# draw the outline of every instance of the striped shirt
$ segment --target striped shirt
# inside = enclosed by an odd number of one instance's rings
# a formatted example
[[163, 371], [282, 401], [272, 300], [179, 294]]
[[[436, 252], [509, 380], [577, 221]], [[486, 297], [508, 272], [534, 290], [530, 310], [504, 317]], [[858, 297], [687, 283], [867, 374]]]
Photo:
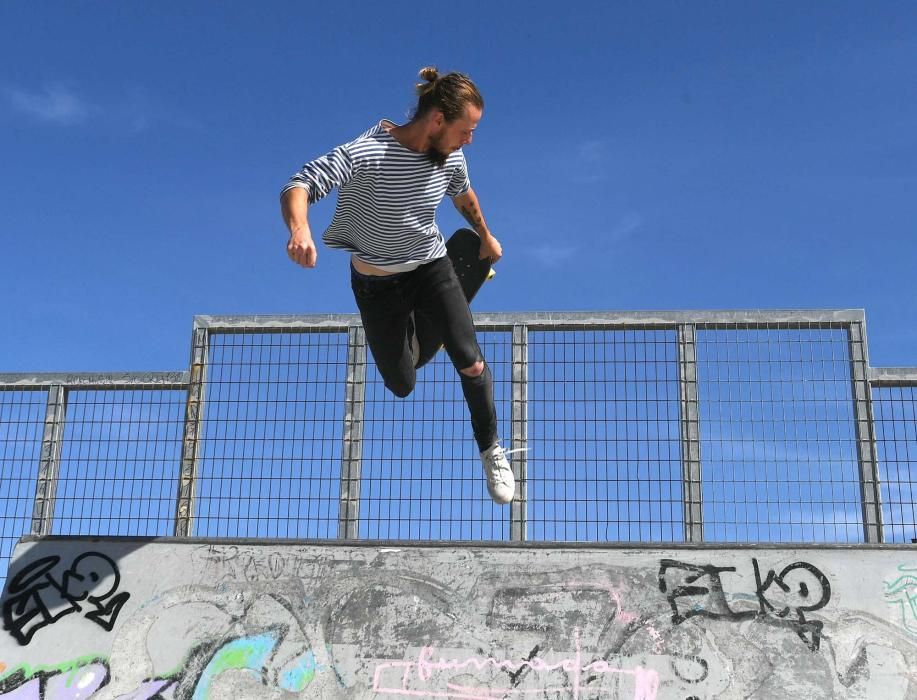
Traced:
[[423, 263], [446, 255], [444, 240], [435, 221], [435, 210], [445, 196], [456, 197], [470, 190], [466, 161], [461, 149], [450, 154], [442, 167], [434, 164], [427, 154], [411, 150], [399, 143], [387, 130], [392, 124], [384, 120], [357, 138], [308, 163], [288, 181], [281, 194], [298, 187], [307, 189], [309, 203], [313, 204], [323, 198], [335, 187], [339, 187], [338, 203], [332, 222], [322, 236], [324, 243], [330, 247], [349, 251], [368, 264], [393, 272], [413, 269]]

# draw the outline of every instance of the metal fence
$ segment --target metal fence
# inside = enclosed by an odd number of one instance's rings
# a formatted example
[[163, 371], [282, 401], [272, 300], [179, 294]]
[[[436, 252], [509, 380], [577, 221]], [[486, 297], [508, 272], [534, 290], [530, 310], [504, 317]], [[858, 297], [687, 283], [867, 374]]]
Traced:
[[476, 314], [479, 339], [494, 376], [496, 402], [504, 446], [524, 449], [513, 456], [518, 496], [508, 508], [492, 504], [486, 490], [458, 379], [443, 352], [420, 372], [413, 397], [398, 400], [384, 389], [369, 355], [357, 316], [279, 317], [197, 317], [194, 325], [190, 368], [186, 372], [107, 375], [0, 375], [0, 503], [0, 576], [16, 540], [21, 534], [148, 535], [375, 539], [702, 542], [908, 542], [917, 535], [914, 490], [917, 463], [917, 369], [870, 369], [863, 311]]
[[917, 538], [917, 370], [906, 368], [871, 370], [872, 402], [875, 419], [875, 434], [877, 459], [880, 466], [880, 477], [883, 519], [885, 524], [884, 540], [890, 542], [912, 542]]

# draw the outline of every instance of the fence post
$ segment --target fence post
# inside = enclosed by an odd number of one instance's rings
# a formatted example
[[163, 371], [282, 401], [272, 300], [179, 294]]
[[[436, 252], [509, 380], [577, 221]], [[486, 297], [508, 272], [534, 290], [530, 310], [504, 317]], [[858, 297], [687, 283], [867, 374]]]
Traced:
[[39, 471], [37, 481], [31, 528], [31, 535], [42, 536], [51, 535], [59, 474], [63, 436], [66, 417], [67, 389], [61, 385], [54, 385], [49, 388], [40, 457]]
[[849, 323], [848, 329], [849, 351], [851, 367], [852, 391], [858, 460], [860, 472], [861, 501], [865, 543], [880, 543], [884, 540], [883, 533], [881, 491], [878, 470], [873, 410], [869, 377], [868, 354], [863, 320]]
[[355, 326], [348, 329], [348, 349], [345, 394], [343, 445], [340, 484], [340, 497], [338, 537], [342, 539], [357, 539], [359, 535], [359, 518], [361, 483], [361, 470], [365, 392], [366, 364], [367, 353], [364, 329], [360, 326]]
[[684, 534], [686, 542], [702, 542], [704, 538], [703, 521], [702, 469], [700, 452], [696, 344], [696, 325], [689, 323], [678, 324], [678, 362], [679, 372], [681, 453], [683, 468], [684, 520]]
[[190, 537], [194, 530], [195, 495], [197, 486], [198, 459], [203, 422], [209, 343], [209, 329], [195, 326], [193, 333], [192, 359], [186, 406], [175, 520], [175, 537]]
[[513, 325], [512, 332], [512, 397], [511, 420], [512, 429], [511, 448], [522, 450], [513, 454], [510, 459], [516, 481], [516, 495], [511, 503], [510, 514], [511, 521], [510, 536], [513, 541], [523, 541], [527, 539], [527, 450], [527, 422], [528, 348], [528, 329], [526, 325]]

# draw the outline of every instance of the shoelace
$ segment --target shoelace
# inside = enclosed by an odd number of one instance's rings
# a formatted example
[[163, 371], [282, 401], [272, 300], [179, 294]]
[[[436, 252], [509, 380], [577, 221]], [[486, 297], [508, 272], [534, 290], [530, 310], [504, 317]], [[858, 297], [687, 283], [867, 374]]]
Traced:
[[[529, 448], [515, 448], [511, 450], [504, 450], [501, 446], [500, 450], [502, 451], [503, 456], [509, 455], [515, 453], [528, 451]], [[496, 451], [489, 456], [490, 461], [496, 461], [492, 458], [496, 457]]]
[[529, 448], [513, 448], [515, 449], [508, 450], [504, 450], [503, 452], [504, 456], [516, 453], [528, 451]]

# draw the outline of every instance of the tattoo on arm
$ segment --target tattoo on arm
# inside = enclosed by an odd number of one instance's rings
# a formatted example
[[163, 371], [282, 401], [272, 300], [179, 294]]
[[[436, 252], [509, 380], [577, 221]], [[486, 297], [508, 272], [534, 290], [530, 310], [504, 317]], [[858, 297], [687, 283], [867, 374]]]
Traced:
[[477, 207], [473, 203], [469, 203], [461, 206], [461, 212], [466, 220], [476, 231], [483, 227], [483, 219]]

